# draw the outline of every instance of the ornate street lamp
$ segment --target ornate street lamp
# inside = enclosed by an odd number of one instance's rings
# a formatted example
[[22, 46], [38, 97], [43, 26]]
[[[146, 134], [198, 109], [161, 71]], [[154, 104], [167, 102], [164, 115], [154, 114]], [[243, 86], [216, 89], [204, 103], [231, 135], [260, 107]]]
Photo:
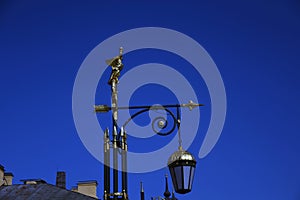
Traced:
[[[163, 117], [158, 117], [153, 120], [152, 124], [152, 128], [155, 133], [161, 136], [165, 136], [171, 134], [177, 127], [179, 139], [179, 150], [172, 154], [168, 162], [174, 188], [177, 193], [184, 194], [191, 191], [196, 162], [193, 156], [188, 152], [183, 150], [182, 145], [180, 131], [180, 107], [186, 107], [191, 110], [196, 107], [204, 105], [198, 104], [191, 101], [186, 104], [177, 104], [153, 106], [130, 106], [126, 107], [118, 106], [117, 89], [120, 73], [123, 68], [122, 57], [123, 49], [120, 47], [120, 55], [106, 61], [107, 65], [112, 66], [112, 72], [108, 84], [111, 85], [112, 106], [102, 105], [96, 105], [94, 109], [96, 113], [104, 113], [112, 111], [112, 138], [110, 137], [108, 129], [105, 130], [104, 139], [104, 194], [103, 196], [104, 200], [128, 200], [128, 190], [127, 185], [128, 181], [127, 176], [127, 135], [125, 129], [126, 125], [135, 117], [145, 112], [161, 110], [165, 110], [169, 116], [173, 119], [174, 123], [168, 131], [164, 131], [168, 124], [166, 119]], [[118, 110], [129, 110], [134, 109], [138, 111], [129, 118], [123, 125], [119, 127], [117, 122], [118, 120]], [[121, 163], [122, 173], [121, 182], [122, 188], [119, 192], [119, 161], [119, 152], [121, 152]], [[113, 170], [113, 189], [110, 188], [111, 170]], [[111, 169], [111, 148], [113, 150], [112, 163], [114, 168]], [[168, 108], [176, 108], [176, 115]], [[165, 193], [166, 200], [169, 199], [170, 193]], [[141, 199], [144, 200], [144, 193], [142, 190], [141, 195]], [[176, 199], [173, 193], [171, 200]], [[155, 129], [155, 125], [159, 127], [159, 131]]]
[[[174, 152], [169, 158], [168, 163], [169, 170], [172, 178], [173, 186], [176, 192], [180, 194], [185, 194], [190, 192], [191, 191], [193, 182], [195, 169], [196, 167], [196, 161], [192, 154], [184, 150], [183, 151], [182, 142], [180, 128], [180, 117], [178, 114], [177, 119], [177, 124], [178, 132], [179, 144], [178, 151]], [[190, 110], [194, 108], [190, 107]]]

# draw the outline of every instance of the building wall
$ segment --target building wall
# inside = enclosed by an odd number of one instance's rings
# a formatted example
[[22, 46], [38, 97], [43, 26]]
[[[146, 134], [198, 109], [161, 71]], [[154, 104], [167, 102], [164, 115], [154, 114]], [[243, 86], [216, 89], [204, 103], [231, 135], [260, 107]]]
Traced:
[[96, 193], [97, 195], [96, 187], [97, 189], [97, 183], [95, 182], [91, 182], [93, 183], [78, 183], [78, 188], [77, 188], [79, 193], [84, 194], [88, 196], [90, 196], [96, 198], [97, 198]]
[[0, 186], [3, 185], [4, 181], [4, 169], [0, 164]]
[[5, 184], [8, 185], [12, 185], [13, 176], [11, 175], [5, 175]]

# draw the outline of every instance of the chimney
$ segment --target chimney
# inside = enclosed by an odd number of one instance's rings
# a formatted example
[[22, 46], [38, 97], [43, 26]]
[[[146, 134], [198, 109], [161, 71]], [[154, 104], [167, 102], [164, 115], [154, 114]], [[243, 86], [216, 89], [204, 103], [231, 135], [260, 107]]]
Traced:
[[91, 197], [98, 198], [96, 194], [97, 194], [97, 185], [98, 185], [97, 181], [93, 180], [91, 181], [81, 181], [77, 183], [77, 189], [79, 193], [86, 195]]
[[7, 185], [12, 185], [12, 181], [14, 176], [11, 172], [5, 172], [4, 175], [4, 184]]
[[1, 187], [4, 183], [4, 168], [1, 164], [0, 166], [0, 185]]
[[62, 171], [58, 171], [57, 173], [56, 180], [56, 186], [62, 188], [62, 189], [66, 189], [66, 173]]

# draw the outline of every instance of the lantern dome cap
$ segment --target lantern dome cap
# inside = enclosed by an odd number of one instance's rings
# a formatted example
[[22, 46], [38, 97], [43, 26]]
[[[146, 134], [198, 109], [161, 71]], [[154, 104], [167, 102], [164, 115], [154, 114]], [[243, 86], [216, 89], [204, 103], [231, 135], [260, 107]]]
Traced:
[[168, 165], [169, 165], [177, 161], [189, 161], [197, 163], [196, 162], [196, 161], [193, 155], [187, 151], [185, 151], [181, 149], [179, 149], [179, 150], [175, 152], [169, 157], [168, 161]]

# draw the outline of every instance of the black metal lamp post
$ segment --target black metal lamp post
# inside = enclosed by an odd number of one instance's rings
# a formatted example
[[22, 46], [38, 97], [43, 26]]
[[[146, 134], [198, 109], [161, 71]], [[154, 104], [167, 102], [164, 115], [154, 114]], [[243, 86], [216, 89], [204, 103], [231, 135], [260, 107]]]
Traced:
[[[114, 58], [106, 61], [107, 64], [112, 67], [112, 72], [108, 84], [111, 85], [112, 97], [112, 106], [100, 105], [95, 106], [95, 113], [103, 113], [112, 111], [113, 128], [112, 133], [112, 138], [111, 140], [107, 128], [104, 134], [104, 170], [104, 200], [128, 200], [127, 171], [127, 137], [125, 129], [126, 125], [134, 118], [142, 113], [157, 110], [165, 110], [172, 118], [174, 122], [172, 128], [168, 131], [163, 132], [155, 130], [155, 121], [160, 129], [165, 129], [168, 124], [166, 119], [162, 117], [158, 117], [153, 120], [152, 125], [153, 131], [159, 135], [164, 136], [171, 134], [177, 126], [179, 139], [179, 148], [169, 159], [168, 164], [176, 193], [184, 194], [191, 191], [195, 168], [196, 166], [196, 161], [192, 155], [186, 151], [183, 150], [182, 145], [180, 131], [180, 107], [186, 107], [191, 110], [196, 107], [204, 105], [200, 104], [197, 104], [191, 101], [186, 104], [165, 105], [159, 106], [137, 106], [119, 107], [117, 99], [117, 86], [119, 82], [118, 79], [120, 75], [120, 71], [123, 69], [122, 58], [123, 58], [122, 53], [123, 49], [120, 47], [120, 54]], [[123, 109], [135, 109], [140, 110], [134, 114], [119, 128], [117, 123], [118, 117], [118, 111]], [[119, 190], [118, 152], [121, 152], [122, 182], [121, 181], [122, 188], [121, 193]], [[110, 151], [111, 147], [113, 150], [113, 191], [111, 191], [110, 184], [111, 172]], [[168, 108], [176, 108], [177, 117], [172, 111]], [[144, 190], [141, 193], [141, 199], [144, 199]], [[173, 193], [172, 199], [176, 199]], [[170, 196], [168, 192], [167, 196]]]

